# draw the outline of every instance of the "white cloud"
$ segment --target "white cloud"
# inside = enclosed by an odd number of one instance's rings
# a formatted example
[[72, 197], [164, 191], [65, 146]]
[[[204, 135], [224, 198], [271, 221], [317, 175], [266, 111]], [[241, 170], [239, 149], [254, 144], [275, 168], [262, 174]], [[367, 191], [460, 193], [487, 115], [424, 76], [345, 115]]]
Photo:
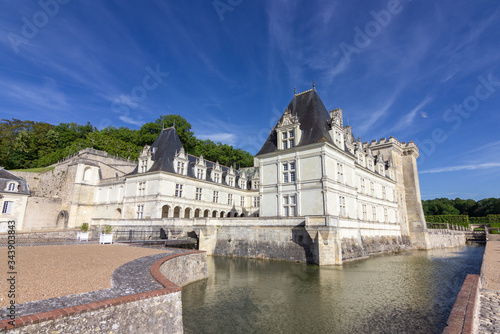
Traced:
[[120, 118], [119, 119], [124, 122], [129, 124], [138, 125], [136, 126], [141, 126], [145, 123], [139, 120], [136, 120], [127, 116], [123, 115], [122, 115], [118, 117]]
[[[430, 102], [433, 100], [427, 96], [414, 108], [409, 112], [402, 118], [399, 121], [389, 132], [399, 131], [404, 129], [411, 125], [413, 122], [415, 118], [421, 109]], [[427, 113], [421, 113], [422, 117], [426, 118]]]
[[438, 168], [427, 170], [421, 171], [418, 173], [423, 174], [433, 173], [452, 172], [464, 170], [469, 170], [484, 169], [495, 168], [500, 167], [500, 163], [492, 163], [474, 164], [468, 165], [454, 166]]
[[198, 138], [203, 139], [207, 139], [211, 140], [215, 142], [221, 142], [230, 145], [234, 145], [236, 141], [237, 136], [235, 134], [231, 133], [214, 133], [212, 134], [205, 134], [197, 135]]

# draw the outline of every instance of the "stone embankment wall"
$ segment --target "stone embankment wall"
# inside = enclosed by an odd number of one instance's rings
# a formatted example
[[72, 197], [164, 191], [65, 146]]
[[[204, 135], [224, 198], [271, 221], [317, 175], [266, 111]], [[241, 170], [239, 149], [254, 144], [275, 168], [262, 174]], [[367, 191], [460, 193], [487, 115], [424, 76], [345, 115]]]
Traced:
[[398, 252], [413, 249], [412, 243], [409, 237], [405, 236], [399, 237], [387, 237], [383, 236], [381, 237], [367, 237], [344, 239], [342, 241], [342, 258], [343, 262], [367, 257], [376, 254]]
[[447, 230], [436, 230], [438, 231], [429, 230], [428, 235], [428, 249], [443, 248], [448, 248], [461, 246], [466, 244], [466, 238], [465, 233], [461, 231]]
[[66, 308], [22, 317], [16, 319], [14, 328], [5, 320], [0, 323], [0, 331], [6, 328], [8, 333], [24, 334], [33, 333], [169, 333], [183, 333], [181, 290], [180, 286], [208, 277], [205, 252], [190, 252], [192, 253], [172, 255], [156, 262], [151, 268], [151, 273], [154, 278], [163, 285], [163, 289], [150, 291]]

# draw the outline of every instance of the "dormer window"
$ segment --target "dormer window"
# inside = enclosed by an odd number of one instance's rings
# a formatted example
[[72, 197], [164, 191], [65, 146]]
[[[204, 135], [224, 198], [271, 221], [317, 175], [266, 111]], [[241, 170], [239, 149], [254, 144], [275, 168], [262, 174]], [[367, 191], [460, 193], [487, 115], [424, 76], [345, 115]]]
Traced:
[[140, 166], [141, 173], [143, 173], [147, 172], [147, 160], [145, 159], [141, 161], [141, 168]]
[[246, 180], [240, 180], [240, 188], [242, 189], [246, 189]]
[[178, 161], [177, 164], [177, 173], [180, 174], [184, 175], [185, 165], [185, 163], [183, 162]]
[[232, 187], [233, 185], [234, 187], [234, 179], [233, 177], [229, 177], [228, 180], [228, 185]]
[[8, 187], [8, 191], [12, 191], [11, 192], [15, 191], [16, 185], [15, 183], [9, 183]]
[[200, 168], [198, 168], [197, 171], [197, 179], [203, 179], [204, 177], [204, 170]]
[[215, 183], [220, 183], [220, 174], [218, 173], [214, 173], [214, 178], [213, 178]]
[[291, 131], [284, 131], [282, 134], [282, 145], [283, 149], [292, 148], [295, 146], [295, 131], [293, 130], [289, 130]]

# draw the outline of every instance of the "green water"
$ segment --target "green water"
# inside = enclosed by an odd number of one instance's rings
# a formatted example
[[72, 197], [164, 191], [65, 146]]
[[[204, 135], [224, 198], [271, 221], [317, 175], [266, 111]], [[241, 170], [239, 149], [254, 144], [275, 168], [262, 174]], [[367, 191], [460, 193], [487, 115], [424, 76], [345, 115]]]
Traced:
[[479, 272], [484, 246], [466, 246], [447, 250], [418, 251], [373, 257], [369, 259], [356, 261], [340, 266], [325, 267], [276, 261], [214, 257], [208, 257], [209, 279], [186, 286], [182, 293], [184, 330], [186, 334], [197, 333], [441, 333], [445, 326], [448, 316], [465, 276], [470, 273], [475, 274]]

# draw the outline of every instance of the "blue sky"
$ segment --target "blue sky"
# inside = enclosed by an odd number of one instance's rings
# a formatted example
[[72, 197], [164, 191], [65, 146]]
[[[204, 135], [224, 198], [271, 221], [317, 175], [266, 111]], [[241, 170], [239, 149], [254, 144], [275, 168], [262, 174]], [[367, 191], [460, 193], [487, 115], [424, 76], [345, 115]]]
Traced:
[[412, 140], [420, 147], [419, 174], [423, 200], [438, 197], [484, 198], [500, 196], [500, 135], [500, 4], [497, 0], [387, 1], [260, 1], [238, 0], [178, 1], [102, 1], [89, 3], [75, 0], [10, 1], [0, 0], [0, 117], [35, 120], [56, 124], [63, 122], [91, 123], [99, 128], [110, 125], [137, 128], [163, 114], [180, 114], [190, 122], [197, 137], [220, 141], [256, 153], [293, 96], [294, 87], [300, 92], [311, 88], [313, 79], [326, 108], [343, 108], [345, 121], [351, 125], [355, 135], [366, 141], [392, 136], [403, 142]]

